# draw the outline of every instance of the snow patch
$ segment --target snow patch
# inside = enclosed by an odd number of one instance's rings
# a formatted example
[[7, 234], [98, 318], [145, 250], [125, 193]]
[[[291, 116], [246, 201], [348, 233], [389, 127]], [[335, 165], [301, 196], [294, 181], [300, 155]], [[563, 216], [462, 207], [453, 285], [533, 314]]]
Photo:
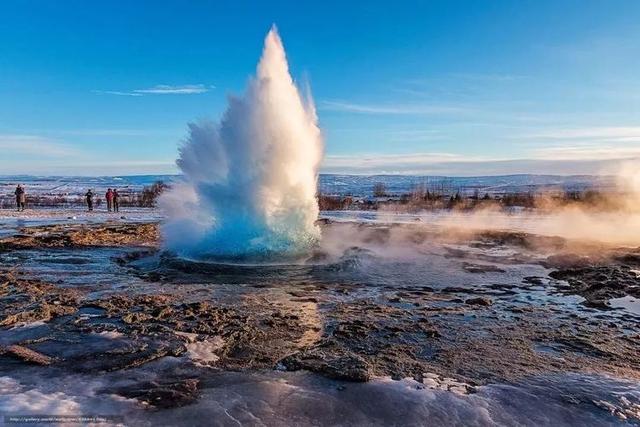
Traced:
[[219, 337], [215, 337], [203, 341], [191, 342], [186, 345], [187, 351], [187, 355], [196, 365], [207, 366], [218, 361], [219, 357], [216, 353], [223, 347], [224, 341]]

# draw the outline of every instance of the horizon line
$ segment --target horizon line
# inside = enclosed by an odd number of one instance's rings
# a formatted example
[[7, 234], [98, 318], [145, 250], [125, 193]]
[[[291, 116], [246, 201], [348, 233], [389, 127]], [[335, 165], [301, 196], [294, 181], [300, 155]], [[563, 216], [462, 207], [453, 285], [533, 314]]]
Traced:
[[[525, 176], [548, 177], [589, 177], [612, 178], [616, 177], [616, 174], [589, 174], [585, 173], [579, 174], [560, 174], [538, 173], [518, 173], [496, 174], [474, 175], [453, 175], [401, 173], [348, 173], [320, 172], [317, 176], [346, 176], [369, 177], [419, 177], [442, 178], [469, 178], [504, 177]], [[102, 175], [96, 175], [72, 174], [68, 175], [52, 174], [0, 174], [0, 179], [15, 178], [114, 178], [145, 177], [157, 176], [176, 177], [184, 176], [183, 174], [161, 173], [156, 174], [150, 173], [142, 173], [138, 174]]]

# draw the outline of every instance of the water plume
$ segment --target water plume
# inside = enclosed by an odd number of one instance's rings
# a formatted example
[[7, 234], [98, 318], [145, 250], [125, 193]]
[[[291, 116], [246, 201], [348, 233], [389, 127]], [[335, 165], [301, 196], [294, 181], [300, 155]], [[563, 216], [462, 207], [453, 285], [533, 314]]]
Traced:
[[207, 121], [189, 124], [189, 134], [180, 150], [177, 164], [183, 173], [185, 180], [165, 194], [160, 203], [169, 218], [163, 226], [163, 237], [167, 248], [186, 256], [243, 257], [298, 254], [307, 250], [320, 238], [320, 229], [315, 223], [319, 212], [316, 197], [318, 169], [322, 157], [323, 145], [314, 105], [308, 91], [303, 97], [290, 75], [284, 48], [275, 26], [266, 37], [255, 77], [250, 79], [247, 90], [242, 97], [229, 97], [227, 110], [218, 124]]

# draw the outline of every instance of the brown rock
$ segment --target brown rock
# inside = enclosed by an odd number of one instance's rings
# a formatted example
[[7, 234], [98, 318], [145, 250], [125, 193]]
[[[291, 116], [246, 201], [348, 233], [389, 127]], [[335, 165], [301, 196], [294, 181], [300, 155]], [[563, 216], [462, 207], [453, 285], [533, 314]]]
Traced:
[[26, 362], [32, 363], [40, 365], [49, 365], [53, 363], [53, 359], [50, 357], [38, 352], [23, 346], [19, 345], [12, 345], [4, 349], [0, 349], [0, 354], [4, 353], [12, 356], [22, 360]]

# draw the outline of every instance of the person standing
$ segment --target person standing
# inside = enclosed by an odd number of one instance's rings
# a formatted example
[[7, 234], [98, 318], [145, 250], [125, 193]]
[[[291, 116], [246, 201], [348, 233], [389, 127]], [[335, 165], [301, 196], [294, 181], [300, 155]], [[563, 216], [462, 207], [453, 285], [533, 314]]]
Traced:
[[85, 194], [86, 200], [86, 202], [88, 207], [88, 211], [93, 211], [93, 193], [91, 189]]
[[24, 211], [26, 203], [26, 193], [23, 187], [19, 184], [16, 189], [15, 191], [17, 210], [20, 211]]
[[115, 212], [119, 212], [119, 195], [117, 189], [113, 189], [112, 196], [112, 203], [113, 211]]
[[105, 196], [105, 200], [106, 198], [108, 212], [111, 212], [113, 207], [113, 192], [111, 188], [109, 188], [106, 193]]

